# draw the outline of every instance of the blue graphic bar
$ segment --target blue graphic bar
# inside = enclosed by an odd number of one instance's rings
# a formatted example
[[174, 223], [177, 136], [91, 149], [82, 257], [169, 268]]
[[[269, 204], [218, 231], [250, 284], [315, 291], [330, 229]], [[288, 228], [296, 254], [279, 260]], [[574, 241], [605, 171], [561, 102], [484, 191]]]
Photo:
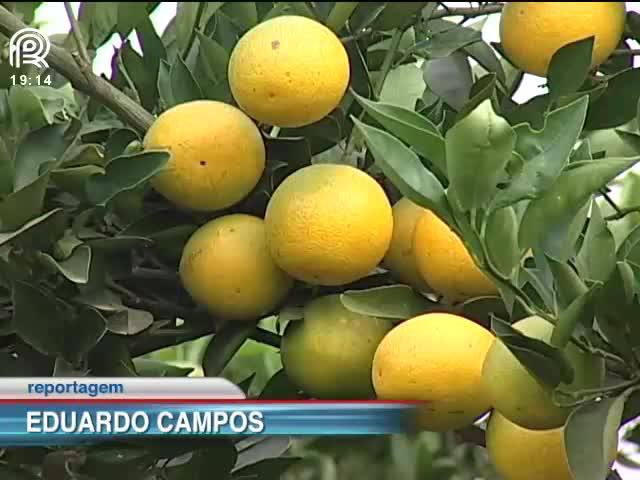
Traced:
[[138, 400], [96, 401], [21, 401], [0, 403], [0, 446], [66, 445], [134, 437], [175, 436], [205, 437], [215, 435], [382, 435], [411, 431], [414, 424], [416, 404], [396, 402], [330, 402], [298, 401], [274, 402], [183, 400], [170, 401]]

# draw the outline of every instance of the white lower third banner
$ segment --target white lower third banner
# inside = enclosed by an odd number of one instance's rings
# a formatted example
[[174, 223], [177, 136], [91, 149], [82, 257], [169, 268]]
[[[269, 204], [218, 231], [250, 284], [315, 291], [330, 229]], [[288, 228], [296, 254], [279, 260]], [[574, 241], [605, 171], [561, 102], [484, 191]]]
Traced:
[[412, 430], [417, 409], [416, 402], [362, 401], [319, 401], [309, 400], [257, 401], [246, 399], [242, 390], [227, 380], [219, 378], [83, 378], [0, 378], [0, 446], [77, 444], [137, 436], [163, 436], [178, 435], [194, 437], [217, 435], [372, 435], [400, 433]]

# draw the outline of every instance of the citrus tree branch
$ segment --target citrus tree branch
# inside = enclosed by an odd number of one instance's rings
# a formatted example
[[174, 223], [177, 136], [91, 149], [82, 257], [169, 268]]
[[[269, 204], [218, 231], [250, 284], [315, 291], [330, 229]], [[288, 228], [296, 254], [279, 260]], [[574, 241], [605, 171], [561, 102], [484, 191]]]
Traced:
[[617, 49], [619, 50], [615, 50], [612, 52], [612, 56], [640, 56], [640, 49]]
[[471, 18], [501, 12], [503, 7], [503, 3], [494, 3], [490, 4], [486, 4], [478, 7], [459, 7], [457, 8], [453, 7], [441, 8], [437, 10], [431, 15], [430, 19], [435, 19], [454, 16], [461, 16], [467, 18]]
[[76, 17], [71, 6], [70, 2], [64, 2], [64, 6], [70, 23], [72, 35], [73, 35], [75, 40], [78, 51], [83, 62], [87, 65], [91, 64], [90, 56], [89, 55]]
[[605, 217], [605, 220], [610, 221], [617, 220], [621, 219], [630, 214], [640, 212], [640, 206], [632, 206], [634, 207], [620, 208], [615, 213]]
[[[120, 119], [142, 133], [146, 132], [154, 120], [153, 115], [136, 102], [103, 78], [97, 76], [88, 68], [82, 69], [75, 58], [63, 48], [52, 44], [48, 55], [46, 59], [50, 66], [68, 80], [74, 88], [92, 97], [114, 112]], [[0, 33], [10, 37], [15, 33], [27, 26], [7, 9], [0, 5]]]
[[[186, 329], [188, 328], [163, 329], [158, 331], [153, 334], [141, 334], [132, 338], [129, 347], [130, 354], [133, 358], [143, 355], [168, 347], [174, 346], [201, 338], [210, 335], [215, 334], [215, 328], [212, 321], [210, 326], [201, 326], [196, 328]], [[257, 326], [249, 336], [254, 341], [280, 349], [281, 336]]]

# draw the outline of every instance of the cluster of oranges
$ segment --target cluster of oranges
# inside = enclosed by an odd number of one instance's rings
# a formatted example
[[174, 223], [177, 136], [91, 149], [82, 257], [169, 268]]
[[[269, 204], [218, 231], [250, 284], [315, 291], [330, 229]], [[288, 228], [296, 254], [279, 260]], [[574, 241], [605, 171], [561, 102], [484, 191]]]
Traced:
[[[498, 293], [494, 283], [476, 265], [455, 233], [438, 216], [404, 198], [392, 205], [380, 184], [364, 171], [343, 164], [313, 164], [293, 172], [273, 192], [263, 218], [241, 213], [218, 215], [195, 232], [185, 246], [180, 264], [180, 280], [193, 299], [224, 321], [256, 321], [281, 307], [296, 281], [319, 286], [343, 287], [370, 274], [381, 264], [399, 281], [421, 292], [435, 292], [449, 302]], [[489, 330], [470, 320], [450, 313], [429, 313], [398, 323], [347, 310], [339, 294], [316, 298], [304, 307], [303, 320], [290, 322], [283, 336], [281, 354], [287, 375], [302, 391], [315, 398], [373, 398], [423, 401], [418, 420], [422, 429], [444, 431], [468, 426], [492, 410], [487, 430], [487, 446], [494, 464], [506, 479], [572, 479], [564, 449], [563, 425], [570, 411], [553, 403], [552, 395]], [[167, 168], [151, 180], [155, 189], [180, 208], [217, 213], [235, 205], [250, 195], [264, 173], [267, 157], [263, 134], [256, 124], [286, 128], [302, 127], [320, 120], [340, 105], [350, 80], [349, 57], [338, 36], [319, 22], [299, 16], [280, 16], [257, 25], [240, 39], [229, 60], [229, 83], [237, 106], [214, 101], [194, 101], [178, 105], [162, 113], [145, 136], [145, 149], [168, 149], [172, 155]], [[527, 72], [545, 76], [551, 56], [558, 48], [589, 33], [596, 35], [593, 61], [595, 66], [607, 58], [620, 39], [625, 6], [619, 3], [563, 4], [562, 8], [547, 3], [511, 2], [505, 6], [501, 26], [503, 46], [511, 61]], [[603, 383], [603, 361], [570, 344], [565, 350], [577, 374], [568, 389], [595, 388]], [[513, 326], [528, 336], [548, 342], [554, 325], [536, 316], [517, 321]], [[545, 460], [525, 468], [522, 464], [537, 453]], [[562, 23], [575, 14], [589, 21]]]

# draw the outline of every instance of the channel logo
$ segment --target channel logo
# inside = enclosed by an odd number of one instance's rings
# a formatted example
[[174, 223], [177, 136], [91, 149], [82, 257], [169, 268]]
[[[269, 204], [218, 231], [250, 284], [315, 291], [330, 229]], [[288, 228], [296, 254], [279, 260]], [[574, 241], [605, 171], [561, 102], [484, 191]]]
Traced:
[[25, 64], [30, 64], [35, 65], [40, 68], [45, 69], [49, 67], [46, 58], [51, 48], [50, 40], [35, 28], [25, 28], [18, 31], [10, 38], [9, 47], [9, 62], [12, 67], [19, 68]]

